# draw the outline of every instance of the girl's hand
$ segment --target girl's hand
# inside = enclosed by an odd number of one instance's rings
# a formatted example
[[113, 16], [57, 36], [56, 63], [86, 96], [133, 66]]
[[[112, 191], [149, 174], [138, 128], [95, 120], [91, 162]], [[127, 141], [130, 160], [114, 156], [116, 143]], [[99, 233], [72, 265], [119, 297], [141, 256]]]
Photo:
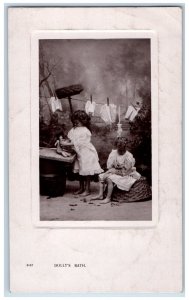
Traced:
[[66, 139], [67, 140], [62, 140], [61, 143], [62, 146], [72, 146], [73, 144], [71, 141]]
[[122, 171], [122, 176], [126, 176], [130, 174], [132, 170], [132, 168], [127, 169], [123, 168]]
[[108, 170], [107, 173], [116, 174], [116, 169], [114, 168], [112, 168]]

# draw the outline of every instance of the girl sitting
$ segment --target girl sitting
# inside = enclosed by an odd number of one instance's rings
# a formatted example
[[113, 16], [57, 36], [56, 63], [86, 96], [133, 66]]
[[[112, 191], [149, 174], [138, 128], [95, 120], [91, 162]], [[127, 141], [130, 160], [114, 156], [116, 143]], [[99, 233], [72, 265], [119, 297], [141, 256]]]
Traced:
[[[122, 137], [117, 137], [115, 144], [116, 149], [111, 151], [107, 161], [107, 165], [108, 171], [99, 175], [99, 194], [91, 199], [94, 200], [98, 199], [103, 200], [100, 203], [105, 204], [110, 202], [113, 189], [115, 185], [122, 190], [129, 191], [131, 187], [141, 176], [136, 170], [135, 166], [135, 160], [132, 154], [127, 150], [126, 143], [126, 139]], [[107, 184], [107, 195], [105, 199], [103, 199], [104, 185]]]
[[68, 132], [68, 137], [71, 141], [77, 154], [77, 158], [74, 164], [74, 173], [78, 172], [80, 176], [80, 186], [79, 190], [74, 193], [76, 194], [81, 194], [84, 196], [90, 195], [90, 181], [91, 175], [98, 174], [102, 173], [103, 171], [100, 166], [97, 152], [95, 148], [91, 142], [90, 119], [86, 112], [82, 110], [77, 110], [72, 114], [71, 119], [73, 124], [73, 128]]

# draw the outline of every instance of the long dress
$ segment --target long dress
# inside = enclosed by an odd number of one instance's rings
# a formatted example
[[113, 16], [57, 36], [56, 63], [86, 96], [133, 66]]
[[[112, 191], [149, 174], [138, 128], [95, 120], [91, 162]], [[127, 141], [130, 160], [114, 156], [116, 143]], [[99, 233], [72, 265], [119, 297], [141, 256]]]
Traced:
[[[141, 175], [137, 172], [135, 166], [134, 168], [135, 162], [135, 160], [132, 154], [128, 151], [126, 151], [123, 155], [119, 155], [117, 151], [118, 150], [112, 150], [112, 151], [109, 156], [107, 162], [107, 168], [109, 169], [114, 168], [118, 171], [117, 174], [109, 173], [108, 178], [110, 178], [115, 185], [117, 185], [118, 188], [122, 190], [129, 191], [132, 186], [136, 181], [136, 180], [140, 179]], [[103, 174], [98, 175], [102, 181], [103, 179]], [[120, 174], [122, 175], [118, 175], [118, 174]]]
[[71, 129], [68, 133], [68, 137], [74, 145], [75, 150], [77, 154], [77, 158], [75, 161], [74, 166], [74, 170], [73, 170], [76, 174], [78, 171], [80, 175], [85, 176], [90, 175], [99, 174], [103, 172], [103, 169], [101, 169], [97, 152], [95, 148], [91, 142], [91, 132], [85, 127], [76, 127]]

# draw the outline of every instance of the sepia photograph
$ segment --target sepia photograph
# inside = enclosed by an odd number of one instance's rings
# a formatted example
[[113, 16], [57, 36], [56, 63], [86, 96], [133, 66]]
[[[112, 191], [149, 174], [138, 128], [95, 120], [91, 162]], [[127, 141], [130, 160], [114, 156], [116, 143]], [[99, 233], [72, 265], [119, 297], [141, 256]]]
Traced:
[[38, 39], [39, 76], [39, 165], [40, 221], [94, 221], [98, 220], [123, 221], [152, 221], [153, 190], [152, 185], [152, 139], [151, 104], [152, 100], [151, 85], [151, 38], [137, 38], [78, 39]]

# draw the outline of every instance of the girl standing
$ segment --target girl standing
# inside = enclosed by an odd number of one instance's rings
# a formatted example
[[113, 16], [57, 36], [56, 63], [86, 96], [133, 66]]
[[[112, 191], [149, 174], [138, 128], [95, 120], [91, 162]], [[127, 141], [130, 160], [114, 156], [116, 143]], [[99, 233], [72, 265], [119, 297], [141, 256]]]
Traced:
[[77, 158], [74, 164], [74, 172], [76, 173], [78, 172], [80, 176], [80, 186], [79, 190], [74, 193], [77, 194], [81, 194], [84, 196], [90, 195], [90, 179], [92, 175], [99, 174], [103, 172], [100, 166], [97, 152], [95, 148], [91, 142], [90, 118], [85, 111], [81, 110], [77, 110], [72, 114], [71, 119], [73, 124], [73, 128], [68, 132], [68, 137], [74, 145], [75, 150], [77, 154]]

